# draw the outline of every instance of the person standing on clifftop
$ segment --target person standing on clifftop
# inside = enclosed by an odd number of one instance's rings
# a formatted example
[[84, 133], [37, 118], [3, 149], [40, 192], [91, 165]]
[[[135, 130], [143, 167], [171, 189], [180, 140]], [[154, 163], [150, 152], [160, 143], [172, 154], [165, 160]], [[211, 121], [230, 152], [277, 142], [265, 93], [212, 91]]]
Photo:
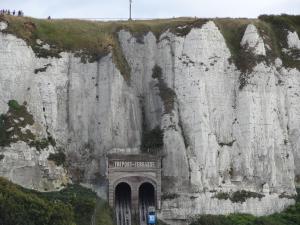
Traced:
[[18, 16], [23, 16], [24, 15], [23, 11], [19, 10], [18, 12]]

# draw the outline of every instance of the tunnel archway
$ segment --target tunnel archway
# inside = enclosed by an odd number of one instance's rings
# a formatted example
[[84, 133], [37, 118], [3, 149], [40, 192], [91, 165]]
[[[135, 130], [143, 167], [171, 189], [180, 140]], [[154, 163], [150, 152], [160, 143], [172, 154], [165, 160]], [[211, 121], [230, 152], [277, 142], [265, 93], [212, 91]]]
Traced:
[[130, 185], [125, 182], [122, 182], [118, 184], [115, 189], [115, 209], [117, 224], [120, 225], [131, 225], [131, 189]]
[[[160, 155], [136, 154], [129, 154], [123, 155], [119, 150], [121, 149], [112, 149], [110, 153], [107, 155], [108, 175], [108, 185], [109, 183], [108, 195], [109, 205], [115, 209], [117, 222], [118, 225], [127, 225], [124, 220], [126, 213], [130, 213], [131, 224], [135, 224], [144, 225], [146, 222], [140, 223], [140, 218], [146, 220], [144, 213], [147, 213], [147, 206], [154, 206], [150, 211], [160, 210], [161, 204], [161, 179], [162, 159]], [[125, 209], [120, 206], [125, 205]], [[124, 152], [128, 151], [126, 148]], [[125, 198], [121, 196], [127, 196]]]
[[154, 185], [148, 182], [144, 182], [146, 183], [141, 184], [139, 188], [139, 205], [140, 223], [141, 225], [146, 224], [147, 224], [147, 218], [149, 207], [153, 206], [154, 208], [155, 206], [155, 189]]

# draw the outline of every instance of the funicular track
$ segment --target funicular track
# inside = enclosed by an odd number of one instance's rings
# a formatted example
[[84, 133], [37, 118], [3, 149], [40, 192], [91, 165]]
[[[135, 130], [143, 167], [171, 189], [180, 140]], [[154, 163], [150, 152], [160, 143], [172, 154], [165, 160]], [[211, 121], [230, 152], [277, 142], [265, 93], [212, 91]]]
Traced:
[[143, 183], [145, 184], [141, 185], [139, 192], [139, 217], [140, 225], [146, 225], [147, 223], [147, 219], [149, 207], [154, 207], [155, 203], [154, 192], [154, 187], [149, 183]]
[[132, 224], [131, 217], [132, 219], [131, 212], [131, 191], [129, 186], [126, 183], [122, 183], [117, 186], [116, 191], [115, 209], [116, 219], [117, 225], [130, 225]]

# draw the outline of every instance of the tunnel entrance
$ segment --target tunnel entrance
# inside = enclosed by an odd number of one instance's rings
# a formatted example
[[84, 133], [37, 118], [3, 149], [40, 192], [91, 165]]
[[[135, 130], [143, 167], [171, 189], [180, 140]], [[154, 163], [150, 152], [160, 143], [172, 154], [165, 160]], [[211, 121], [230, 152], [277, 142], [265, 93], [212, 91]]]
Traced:
[[117, 223], [119, 225], [131, 225], [131, 189], [129, 185], [127, 183], [123, 182], [117, 185], [115, 189], [115, 211]]
[[147, 216], [149, 211], [149, 207], [154, 207], [155, 209], [155, 190], [154, 186], [150, 183], [146, 182], [141, 185], [139, 189], [139, 213], [140, 225], [146, 225], [147, 223]]
[[110, 206], [114, 209], [118, 225], [130, 225], [132, 224], [145, 225], [147, 221], [147, 213], [150, 206], [154, 210], [160, 210], [161, 186], [161, 157], [152, 155], [140, 154], [134, 155], [108, 154], [108, 175], [109, 187], [108, 198]]

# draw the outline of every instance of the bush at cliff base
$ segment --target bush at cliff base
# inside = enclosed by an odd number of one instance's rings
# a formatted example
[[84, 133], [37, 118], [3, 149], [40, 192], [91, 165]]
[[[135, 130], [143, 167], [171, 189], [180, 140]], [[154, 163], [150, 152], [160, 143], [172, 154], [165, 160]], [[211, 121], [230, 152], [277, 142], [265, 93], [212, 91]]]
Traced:
[[112, 212], [105, 202], [97, 197], [95, 193], [78, 185], [71, 185], [59, 192], [54, 192], [42, 193], [29, 190], [13, 184], [2, 178], [0, 178], [0, 224], [3, 225], [90, 225], [92, 221], [96, 225], [113, 225]]

